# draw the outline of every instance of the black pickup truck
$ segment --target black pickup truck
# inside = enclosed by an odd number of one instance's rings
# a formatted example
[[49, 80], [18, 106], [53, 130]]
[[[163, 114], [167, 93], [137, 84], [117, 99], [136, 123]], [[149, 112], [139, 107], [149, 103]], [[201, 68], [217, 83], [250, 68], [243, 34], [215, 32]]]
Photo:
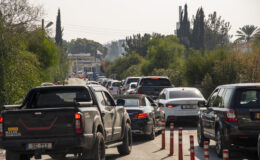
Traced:
[[168, 77], [158, 76], [148, 76], [144, 77], [141, 77], [141, 78], [138, 83], [136, 90], [136, 93], [141, 94], [145, 94], [153, 98], [153, 99], [157, 99], [161, 91], [165, 88], [170, 88], [174, 87], [171, 83]]
[[48, 154], [54, 159], [65, 159], [67, 154], [73, 154], [80, 159], [93, 159], [98, 160], [105, 159], [105, 148], [110, 147], [117, 147], [120, 154], [125, 155], [131, 153], [132, 140], [130, 119], [128, 114], [124, 108], [124, 100], [117, 100], [117, 106], [114, 101], [108, 90], [99, 85], [75, 85], [73, 86], [56, 86], [38, 87], [30, 90], [25, 99], [22, 105], [14, 105], [4, 106], [4, 110], [0, 113], [0, 148], [6, 149], [6, 160], [28, 160], [33, 156], [37, 159], [41, 159], [41, 155]]

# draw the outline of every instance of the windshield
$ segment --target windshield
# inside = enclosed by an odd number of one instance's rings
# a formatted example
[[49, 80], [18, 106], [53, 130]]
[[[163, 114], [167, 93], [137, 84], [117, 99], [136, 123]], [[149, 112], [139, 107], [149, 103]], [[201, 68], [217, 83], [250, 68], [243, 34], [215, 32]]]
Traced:
[[200, 92], [201, 91], [195, 90], [180, 90], [176, 91], [170, 91], [169, 95], [170, 99], [179, 98], [203, 98], [203, 97]]
[[132, 106], [133, 107], [139, 106], [139, 99], [125, 99], [125, 106], [130, 107]]
[[145, 86], [171, 86], [171, 82], [167, 79], [163, 78], [164, 79], [160, 78], [145, 78], [147, 79], [142, 79], [141, 83], [140, 84], [140, 85]]
[[36, 92], [32, 101], [33, 102], [32, 106], [33, 108], [60, 107], [64, 107], [71, 106], [75, 105], [75, 102], [87, 102], [91, 101], [90, 95], [89, 95], [88, 91], [83, 89], [73, 90], [69, 89], [71, 90], [56, 90], [40, 91]]
[[128, 79], [126, 84], [128, 85], [133, 82], [138, 82], [139, 80], [139, 78], [130, 78]]
[[120, 87], [120, 82], [115, 82], [111, 85], [114, 87]]

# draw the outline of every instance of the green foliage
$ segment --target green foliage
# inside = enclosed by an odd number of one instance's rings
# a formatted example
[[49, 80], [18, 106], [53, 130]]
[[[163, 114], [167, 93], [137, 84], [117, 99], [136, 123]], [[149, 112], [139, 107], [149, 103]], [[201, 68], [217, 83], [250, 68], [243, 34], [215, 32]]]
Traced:
[[170, 80], [173, 85], [177, 87], [184, 86], [188, 85], [187, 84], [185, 80], [185, 79], [184, 75], [183, 70], [171, 69], [155, 69], [152, 73], [151, 75], [158, 76], [165, 76], [169, 77]]
[[98, 50], [103, 53], [105, 52], [105, 49], [102, 44], [99, 43], [92, 40], [88, 40], [84, 38], [83, 39], [81, 38], [76, 38], [78, 39], [74, 39], [69, 42], [68, 47], [68, 52], [73, 54], [86, 53], [91, 53], [91, 54], [93, 57], [95, 53], [96, 54], [97, 49]]

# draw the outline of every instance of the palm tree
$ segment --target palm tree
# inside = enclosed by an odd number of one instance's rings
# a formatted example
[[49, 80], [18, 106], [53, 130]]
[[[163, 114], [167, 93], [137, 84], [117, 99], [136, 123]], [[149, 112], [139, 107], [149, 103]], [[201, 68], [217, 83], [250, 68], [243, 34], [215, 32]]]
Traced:
[[238, 36], [238, 40], [237, 38], [236, 41], [241, 41], [250, 42], [255, 36], [259, 34], [260, 31], [257, 26], [251, 25], [245, 25], [236, 32], [238, 34], [235, 36]]

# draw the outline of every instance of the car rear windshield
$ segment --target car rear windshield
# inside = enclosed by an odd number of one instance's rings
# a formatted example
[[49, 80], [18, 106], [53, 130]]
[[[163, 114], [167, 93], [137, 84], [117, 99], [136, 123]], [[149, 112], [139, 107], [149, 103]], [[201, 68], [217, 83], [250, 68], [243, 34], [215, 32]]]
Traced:
[[88, 90], [84, 89], [72, 89], [74, 90], [68, 89], [70, 90], [51, 90], [39, 91], [34, 94], [32, 102], [33, 102], [31, 107], [33, 108], [60, 107], [64, 107], [73, 106], [77, 104], [74, 102], [87, 102], [91, 101], [91, 98], [89, 94]]
[[124, 99], [125, 101], [125, 106], [130, 107], [132, 106], [133, 107], [139, 106], [139, 99]]
[[138, 82], [139, 80], [139, 78], [129, 78], [126, 83], [128, 85], [133, 82]]
[[244, 108], [244, 107], [247, 108], [260, 108], [260, 89], [243, 89], [238, 91], [238, 96], [237, 100], [238, 102], [238, 106]]
[[178, 91], [170, 91], [169, 95], [170, 99], [177, 98], [203, 98], [200, 92], [201, 91], [195, 90], [180, 90]]
[[142, 79], [140, 83], [141, 86], [171, 86], [171, 82], [167, 79], [163, 78], [145, 78], [147, 79]]
[[120, 82], [115, 82], [111, 85], [115, 87], [120, 87]]

